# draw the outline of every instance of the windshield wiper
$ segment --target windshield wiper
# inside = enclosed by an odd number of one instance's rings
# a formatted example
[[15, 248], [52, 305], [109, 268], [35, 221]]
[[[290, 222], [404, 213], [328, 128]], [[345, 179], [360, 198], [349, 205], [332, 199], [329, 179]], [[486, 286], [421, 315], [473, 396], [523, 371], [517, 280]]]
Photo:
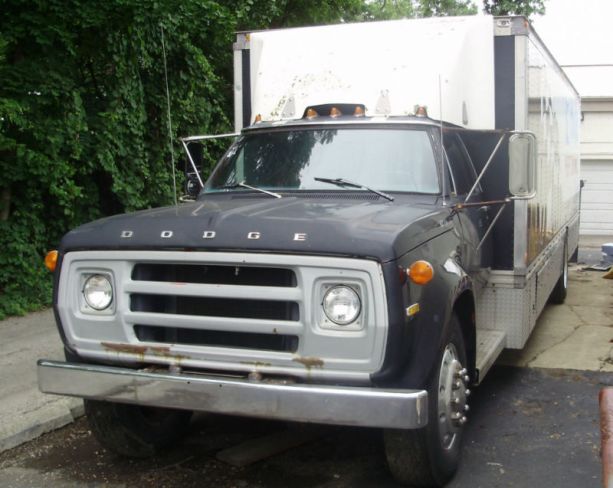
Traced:
[[231, 185], [227, 185], [219, 187], [219, 188], [224, 189], [234, 189], [240, 187], [250, 189], [252, 190], [261, 192], [274, 197], [277, 198], [282, 198], [282, 195], [281, 195], [277, 193], [265, 190], [257, 187], [251, 186], [242, 181]]
[[348, 187], [357, 188], [369, 191], [382, 197], [390, 201], [394, 201], [393, 197], [383, 192], [379, 191], [358, 183], [347, 180], [343, 178], [329, 178], [315, 177], [314, 180], [322, 182], [334, 184], [341, 187]]

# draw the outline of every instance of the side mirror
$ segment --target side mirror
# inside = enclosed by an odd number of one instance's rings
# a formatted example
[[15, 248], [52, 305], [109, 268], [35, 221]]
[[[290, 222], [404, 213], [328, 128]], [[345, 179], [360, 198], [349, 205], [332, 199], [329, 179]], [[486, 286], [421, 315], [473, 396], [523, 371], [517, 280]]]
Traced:
[[511, 195], [517, 199], [530, 199], [535, 196], [536, 188], [536, 139], [533, 133], [527, 132], [519, 132], [513, 134], [509, 140], [509, 191]]
[[186, 173], [185, 186], [185, 192], [188, 197], [194, 200], [198, 195], [201, 189], [200, 183], [196, 174], [197, 173]]
[[200, 181], [197, 172], [200, 172], [203, 164], [204, 150], [202, 143], [186, 143], [185, 147], [189, 161], [191, 164], [191, 168], [186, 161], [184, 172], [185, 170], [185, 192], [187, 199], [191, 200], [196, 199], [201, 189]]

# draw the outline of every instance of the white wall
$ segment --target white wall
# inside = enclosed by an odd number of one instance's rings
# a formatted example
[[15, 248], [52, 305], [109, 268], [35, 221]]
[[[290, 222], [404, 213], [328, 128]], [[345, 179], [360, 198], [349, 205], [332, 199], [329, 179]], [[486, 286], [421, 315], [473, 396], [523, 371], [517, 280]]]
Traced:
[[582, 106], [583, 120], [581, 126], [581, 178], [586, 181], [582, 194], [581, 219], [581, 235], [602, 235], [613, 236], [613, 99], [607, 98], [583, 99]]

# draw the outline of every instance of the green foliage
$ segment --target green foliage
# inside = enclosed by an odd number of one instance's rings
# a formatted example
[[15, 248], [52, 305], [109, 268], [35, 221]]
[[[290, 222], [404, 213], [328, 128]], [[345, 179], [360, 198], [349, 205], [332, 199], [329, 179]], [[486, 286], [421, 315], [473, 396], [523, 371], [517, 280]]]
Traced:
[[158, 3], [135, 0], [91, 1], [41, 0], [33, 2], [14, 0], [2, 3], [0, 22], [0, 170], [0, 316], [18, 313], [49, 303], [51, 276], [42, 269], [42, 258], [48, 249], [57, 246], [61, 236], [69, 229], [100, 216], [170, 203], [173, 199], [161, 41], [161, 28], [165, 33], [173, 118], [173, 141], [181, 134], [224, 131], [230, 127], [229, 114], [231, 87], [223, 73], [231, 62], [231, 43], [241, 10], [216, 1], [167, 1]]
[[[172, 203], [174, 201], [162, 49], [162, 29], [166, 45], [172, 117], [172, 141], [182, 135], [231, 131], [232, 97], [232, 43], [238, 30], [451, 14], [469, 14], [475, 11], [468, 0], [246, 0], [239, 2], [215, 0], [3, 0], [0, 12], [0, 184], [0, 317], [22, 313], [50, 303], [51, 275], [45, 271], [41, 262], [47, 250], [57, 247], [62, 235], [79, 224], [106, 215]], [[542, 7], [542, 0], [522, 1], [485, 2], [492, 12], [499, 13], [502, 8], [533, 8], [528, 14]], [[180, 161], [180, 147], [175, 144], [174, 151]]]
[[471, 0], [421, 0], [417, 9], [418, 16], [424, 17], [437, 16], [473, 15], [477, 13], [477, 8]]
[[493, 15], [522, 15], [529, 17], [533, 14], [545, 14], [545, 0], [483, 0], [484, 11]]

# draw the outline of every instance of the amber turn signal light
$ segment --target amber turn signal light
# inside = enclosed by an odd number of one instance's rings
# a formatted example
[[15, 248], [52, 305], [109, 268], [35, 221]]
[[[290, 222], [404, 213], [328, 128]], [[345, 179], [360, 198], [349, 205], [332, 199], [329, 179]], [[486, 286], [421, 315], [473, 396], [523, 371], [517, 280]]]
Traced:
[[429, 262], [422, 260], [418, 260], [411, 264], [407, 271], [408, 276], [413, 283], [420, 285], [424, 285], [431, 281], [433, 277], [434, 273], [433, 267]]
[[332, 107], [330, 111], [330, 115], [333, 119], [334, 118], [341, 116], [342, 114], [341, 110], [336, 107]]
[[52, 250], [46, 254], [44, 261], [45, 265], [49, 271], [54, 272], [56, 268], [58, 258], [58, 254], [57, 250]]

